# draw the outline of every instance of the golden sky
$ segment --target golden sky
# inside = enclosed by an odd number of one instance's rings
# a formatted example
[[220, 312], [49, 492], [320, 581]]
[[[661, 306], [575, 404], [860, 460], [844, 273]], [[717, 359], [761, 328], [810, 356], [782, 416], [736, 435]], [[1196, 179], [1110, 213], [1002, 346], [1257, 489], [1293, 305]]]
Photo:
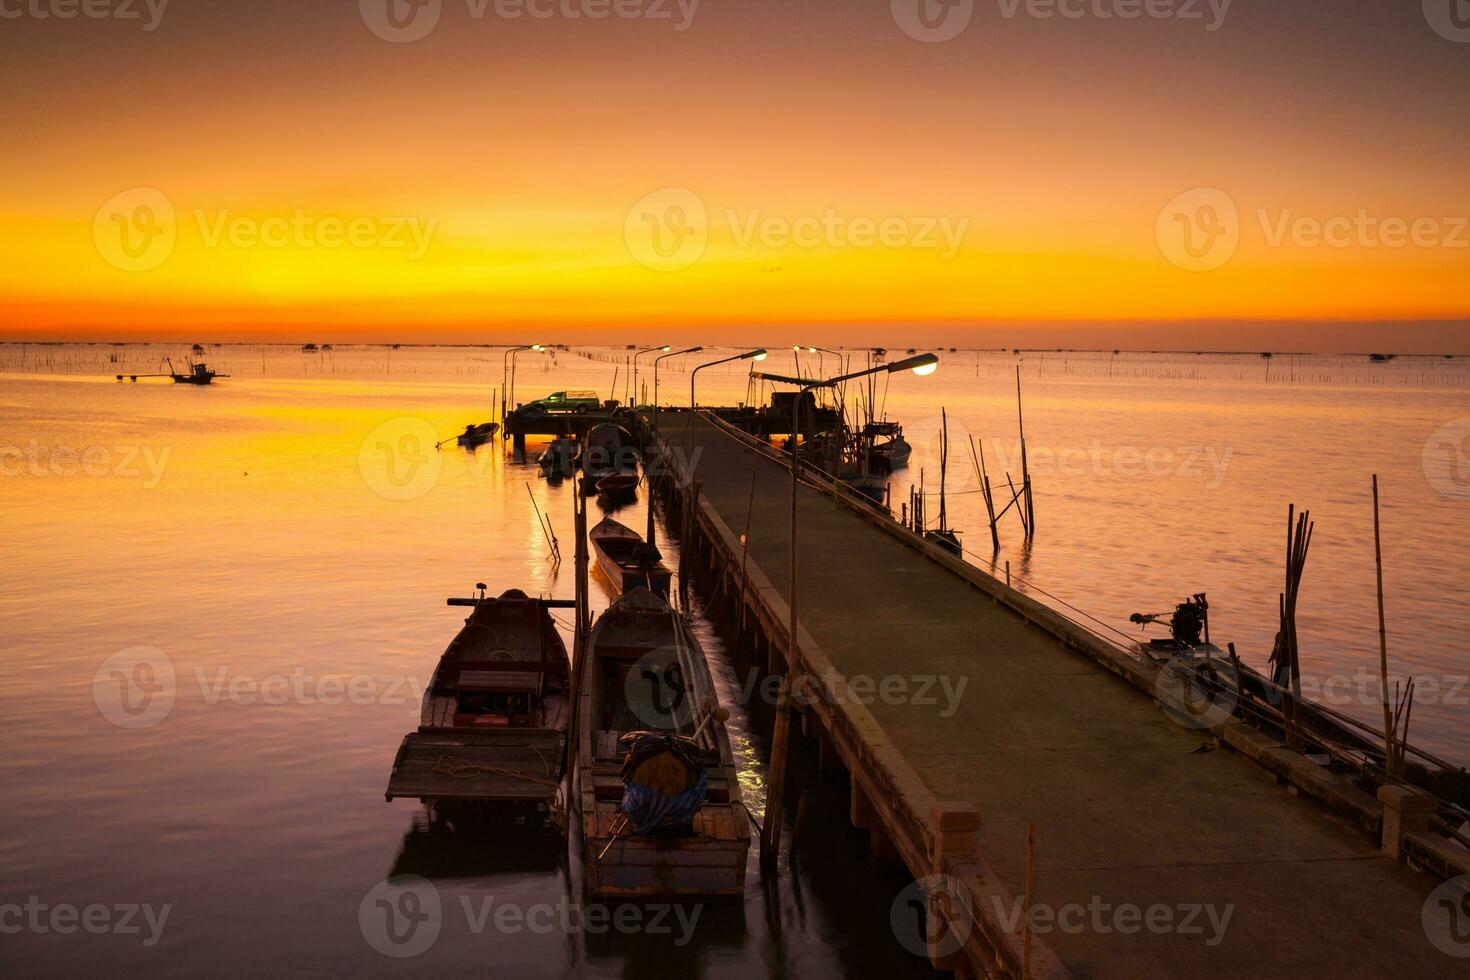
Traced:
[[1314, 335], [1401, 350], [1470, 349], [1470, 133], [1464, 108], [1470, 46], [1413, 4], [1296, 0], [1291, 4], [1158, 1], [1172, 15], [1122, 19], [1130, 0], [1061, 0], [1067, 18], [1032, 0], [960, 0], [914, 21], [913, 1], [780, 3], [757, 0], [391, 0], [328, 3], [134, 4], [140, 19], [42, 16], [57, 0], [0, 0], [5, 155], [0, 161], [0, 338], [494, 340], [525, 335], [635, 340], [645, 331], [721, 339], [767, 325], [809, 324], [808, 335], [837, 342], [921, 326], [938, 340], [984, 339], [1000, 324], [1008, 342], [1177, 337], [1183, 321], [1199, 346], [1252, 348], [1272, 324], [1348, 321], [1383, 325]]

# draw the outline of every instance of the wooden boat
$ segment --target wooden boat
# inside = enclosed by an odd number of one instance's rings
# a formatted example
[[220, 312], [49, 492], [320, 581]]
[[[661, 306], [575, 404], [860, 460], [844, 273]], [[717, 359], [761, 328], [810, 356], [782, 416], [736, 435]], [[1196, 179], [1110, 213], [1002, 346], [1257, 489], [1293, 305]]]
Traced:
[[199, 386], [210, 385], [216, 377], [230, 377], [210, 370], [204, 362], [196, 363], [190, 360], [187, 372], [180, 372], [174, 369], [170, 359], [165, 359], [169, 366], [169, 372], [165, 374], [146, 375], [134, 374], [126, 375], [117, 373], [116, 378], [120, 383], [126, 377], [135, 383], [139, 378], [168, 377], [176, 384], [186, 384]]
[[639, 481], [637, 473], [617, 473], [604, 477], [597, 482], [597, 491], [599, 495], [611, 500], [629, 499], [635, 496]]
[[598, 567], [620, 594], [642, 586], [661, 596], [668, 596], [672, 571], [662, 563], [657, 547], [648, 543], [636, 532], [612, 518], [605, 518], [590, 530], [589, 536]]
[[476, 425], [467, 425], [464, 431], [457, 436], [458, 445], [468, 448], [475, 448], [490, 440], [499, 429], [499, 422], [487, 422]]
[[584, 476], [584, 492], [589, 495], [595, 493], [597, 483], [605, 477], [636, 470], [638, 456], [634, 439], [629, 432], [616, 424], [604, 423], [592, 428], [584, 439], [579, 459], [579, 464]]
[[538, 466], [541, 472], [548, 480], [557, 481], [573, 474], [577, 456], [577, 441], [569, 437], [558, 437], [550, 443], [538, 458]]
[[570, 668], [566, 649], [548, 609], [568, 603], [529, 597], [520, 590], [508, 590], [498, 598], [486, 598], [482, 587], [477, 599], [449, 600], [455, 605], [473, 605], [473, 610], [442, 656], [424, 693], [419, 730], [405, 736], [394, 762], [385, 798], [408, 797], [428, 802], [446, 800], [550, 802], [558, 794], [563, 773], [570, 702]]
[[888, 422], [873, 422], [864, 427], [863, 437], [872, 444], [868, 450], [869, 466], [876, 472], [890, 472], [907, 466], [911, 455], [911, 445], [904, 440], [901, 427], [898, 423]]
[[[750, 833], [731, 747], [704, 653], [686, 623], [661, 596], [640, 588], [621, 596], [593, 625], [588, 639], [588, 659], [579, 694], [576, 793], [583, 824], [588, 889], [593, 895], [628, 897], [671, 896], [740, 896], [743, 892]], [[693, 764], [700, 780], [667, 823], [649, 828], [649, 813], [639, 805], [651, 790], [640, 782], [650, 770], [680, 773]], [[649, 743], [675, 736], [680, 753], [646, 754]], [[625, 776], [631, 746], [645, 760]]]

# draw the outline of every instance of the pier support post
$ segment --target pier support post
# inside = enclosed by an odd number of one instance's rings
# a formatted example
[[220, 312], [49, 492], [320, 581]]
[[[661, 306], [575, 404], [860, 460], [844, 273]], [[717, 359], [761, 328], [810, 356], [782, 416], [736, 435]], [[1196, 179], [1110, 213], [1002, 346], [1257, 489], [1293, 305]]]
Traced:
[[942, 873], [947, 858], [974, 855], [977, 844], [976, 839], [981, 826], [981, 819], [977, 809], [971, 804], [963, 802], [936, 802], [931, 807], [930, 815], [933, 838], [932, 868], [935, 873]]
[[1404, 837], [1410, 833], [1428, 832], [1430, 817], [1437, 809], [1434, 798], [1402, 785], [1385, 785], [1378, 788], [1377, 797], [1384, 805], [1381, 841], [1381, 852], [1396, 861], [1404, 860]]

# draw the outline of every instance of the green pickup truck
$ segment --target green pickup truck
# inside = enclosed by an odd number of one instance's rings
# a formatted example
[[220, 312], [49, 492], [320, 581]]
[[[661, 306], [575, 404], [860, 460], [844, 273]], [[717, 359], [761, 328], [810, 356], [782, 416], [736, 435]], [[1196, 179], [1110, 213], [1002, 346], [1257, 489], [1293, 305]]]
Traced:
[[602, 406], [596, 391], [565, 391], [555, 392], [546, 397], [522, 406], [522, 411], [534, 413], [579, 413], [598, 410]]

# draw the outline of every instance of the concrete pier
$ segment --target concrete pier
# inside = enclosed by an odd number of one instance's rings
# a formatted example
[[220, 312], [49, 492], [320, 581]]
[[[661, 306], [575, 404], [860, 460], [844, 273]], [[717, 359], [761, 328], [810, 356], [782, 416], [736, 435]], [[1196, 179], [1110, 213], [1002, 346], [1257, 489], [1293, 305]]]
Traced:
[[[686, 415], [664, 416], [663, 472], [656, 483], [691, 539], [685, 549], [718, 582], [717, 602], [742, 605], [775, 669], [814, 676], [816, 694], [792, 728], [818, 740], [825, 769], [830, 758], [851, 776], [853, 824], [875, 835], [874, 851], [895, 853], [928, 888], [948, 931], [931, 932], [930, 955], [936, 967], [972, 975], [1022, 975], [1028, 825], [1035, 825], [1030, 973], [1034, 976], [1167, 977], [1464, 976], [1466, 961], [1441, 952], [1422, 922], [1426, 900], [1440, 881], [1385, 856], [1383, 803], [1235, 720], [1206, 731], [1177, 726], [1151, 697], [1152, 666], [1108, 644], [982, 572], [919, 542], [888, 519], [844, 501], [819, 479], [799, 489], [799, 638], [786, 639], [791, 473], [780, 455], [710, 416], [698, 415], [686, 444]], [[740, 538], [756, 473], [747, 565], [742, 573]]]

